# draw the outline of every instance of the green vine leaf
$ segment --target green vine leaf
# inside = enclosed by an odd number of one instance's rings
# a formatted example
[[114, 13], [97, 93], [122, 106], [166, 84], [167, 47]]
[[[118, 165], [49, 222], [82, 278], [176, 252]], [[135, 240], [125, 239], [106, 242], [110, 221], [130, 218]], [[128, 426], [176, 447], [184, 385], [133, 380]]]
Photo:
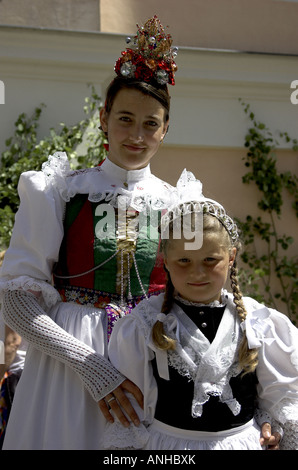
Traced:
[[[294, 242], [292, 235], [278, 233], [276, 221], [281, 217], [283, 209], [283, 193], [285, 189], [292, 199], [292, 208], [297, 219], [298, 217], [298, 179], [296, 175], [292, 175], [288, 172], [280, 173], [277, 167], [276, 151], [280, 143], [273, 135], [265, 124], [257, 121], [255, 115], [250, 109], [250, 105], [240, 100], [241, 104], [251, 123], [244, 141], [244, 145], [247, 149], [247, 153], [244, 159], [244, 166], [250, 170], [243, 176], [243, 184], [255, 184], [259, 191], [259, 197], [258, 206], [264, 213], [269, 222], [263, 222], [261, 217], [254, 217], [247, 215], [245, 221], [237, 220], [242, 232], [244, 248], [241, 258], [244, 264], [249, 265], [249, 274], [243, 269], [241, 273], [244, 293], [260, 300], [270, 306], [277, 308], [276, 300], [282, 301], [285, 306], [285, 313], [297, 324], [298, 286], [297, 276], [298, 260], [297, 256], [290, 256], [285, 253]], [[293, 151], [298, 151], [297, 139], [291, 139], [287, 132], [279, 132], [279, 138], [284, 139], [286, 143], [291, 143]], [[279, 291], [272, 293], [272, 280], [274, 276], [279, 282]], [[261, 240], [263, 244], [262, 255], [259, 255], [256, 245], [256, 240]]]

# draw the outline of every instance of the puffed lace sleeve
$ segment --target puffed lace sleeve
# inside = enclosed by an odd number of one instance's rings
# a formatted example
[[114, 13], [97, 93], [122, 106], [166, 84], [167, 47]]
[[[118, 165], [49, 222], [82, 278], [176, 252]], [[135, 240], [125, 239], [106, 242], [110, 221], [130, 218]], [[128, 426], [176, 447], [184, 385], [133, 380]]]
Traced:
[[258, 348], [259, 352], [258, 356], [259, 362], [257, 367], [259, 408], [266, 411], [287, 430], [290, 426], [292, 438], [295, 449], [298, 449], [298, 330], [286, 316], [275, 310], [263, 307], [248, 313], [245, 323], [246, 334], [250, 348]]
[[157, 389], [150, 362], [154, 355], [153, 351], [148, 345], [148, 340], [150, 333], [149, 327], [145, 325], [140, 317], [132, 312], [131, 314], [118, 320], [114, 327], [109, 344], [109, 357], [114, 367], [139, 387], [144, 395], [144, 409], [142, 410], [132, 396], [130, 396], [131, 401], [141, 421], [141, 425], [137, 427], [131, 424], [129, 428], [124, 428], [116, 419], [113, 424], [107, 423], [105, 435], [104, 447], [111, 449], [142, 449], [149, 437], [145, 427], [153, 420], [157, 396]]
[[53, 264], [57, 261], [63, 234], [63, 217], [65, 205], [65, 201], [62, 196], [62, 192], [66, 189], [66, 176], [70, 170], [66, 154], [60, 153], [49, 158], [48, 162], [43, 166], [43, 171], [30, 171], [22, 174], [19, 181], [18, 190], [20, 198], [20, 206], [16, 215], [14, 228], [9, 247], [5, 255], [0, 278], [0, 293], [7, 289], [14, 290], [21, 288], [26, 291], [31, 290], [42, 293], [45, 304], [49, 306], [54, 304], [59, 298], [57, 291], [51, 285]]

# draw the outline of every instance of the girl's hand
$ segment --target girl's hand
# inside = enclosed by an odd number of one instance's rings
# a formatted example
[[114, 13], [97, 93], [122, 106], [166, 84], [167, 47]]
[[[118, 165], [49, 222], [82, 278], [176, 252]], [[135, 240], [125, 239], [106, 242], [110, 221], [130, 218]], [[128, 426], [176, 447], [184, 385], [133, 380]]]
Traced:
[[111, 409], [115, 415], [119, 420], [123, 426], [127, 427], [131, 424], [123, 412], [125, 412], [130, 420], [137, 426], [139, 427], [140, 421], [136, 412], [132, 406], [125, 392], [126, 391], [130, 393], [134, 396], [141, 408], [143, 408], [143, 395], [139, 388], [133, 383], [130, 380], [126, 379], [122, 384], [110, 393], [103, 399], [98, 402], [100, 410], [108, 422], [114, 422], [114, 418], [110, 412]]
[[260, 444], [263, 446], [267, 446], [267, 450], [279, 450], [279, 445], [281, 438], [280, 434], [277, 432], [271, 432], [271, 425], [268, 423], [263, 423], [261, 429], [262, 435], [260, 439]]

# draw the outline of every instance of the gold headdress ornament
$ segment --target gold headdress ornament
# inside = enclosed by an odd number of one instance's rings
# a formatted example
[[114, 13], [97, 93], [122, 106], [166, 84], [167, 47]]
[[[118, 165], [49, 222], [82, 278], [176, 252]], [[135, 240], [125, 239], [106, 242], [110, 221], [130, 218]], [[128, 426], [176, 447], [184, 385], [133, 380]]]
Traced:
[[170, 34], [166, 34], [157, 16], [150, 19], [141, 27], [137, 26], [137, 34], [133, 38], [127, 37], [126, 42], [132, 45], [121, 53], [121, 57], [117, 61], [115, 65], [115, 71], [117, 75], [128, 78], [134, 78], [148, 82], [155, 81], [162, 85], [168, 84], [175, 85], [174, 74], [178, 68], [174, 60], [178, 51], [178, 47], [172, 47], [172, 38]]

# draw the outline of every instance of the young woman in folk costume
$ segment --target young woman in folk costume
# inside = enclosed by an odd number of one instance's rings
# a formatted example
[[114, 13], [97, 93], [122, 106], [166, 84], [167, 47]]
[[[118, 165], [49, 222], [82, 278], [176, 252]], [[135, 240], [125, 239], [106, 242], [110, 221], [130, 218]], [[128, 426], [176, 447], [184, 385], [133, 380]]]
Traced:
[[[287, 436], [281, 443], [283, 449], [298, 449], [298, 330], [284, 315], [242, 295], [238, 284], [236, 256], [240, 246], [237, 227], [219, 203], [201, 195], [201, 183], [185, 171], [178, 183], [177, 204], [162, 219], [162, 241], [168, 280], [165, 293], [141, 302], [129, 316], [119, 319], [114, 328], [109, 345], [109, 358], [117, 369], [139, 386], [144, 395], [144, 410], [139, 410], [142, 426], [123, 428], [116, 423], [107, 424], [106, 448], [136, 448], [150, 450], [260, 450], [267, 444], [277, 449], [282, 431], [280, 424], [287, 430]], [[268, 441], [261, 436], [261, 426], [272, 421], [274, 432]], [[230, 278], [231, 294], [224, 290], [228, 276]]]
[[[115, 318], [128, 312], [142, 299], [161, 292], [164, 287], [165, 279], [159, 256], [159, 241], [158, 230], [146, 223], [154, 211], [159, 211], [167, 206], [172, 187], [151, 174], [150, 163], [168, 129], [170, 101], [167, 84], [174, 84], [175, 61], [171, 38], [155, 16], [139, 29], [131, 47], [122, 53], [115, 66], [116, 76], [108, 89], [105, 107], [100, 113], [102, 129], [108, 138], [109, 148], [107, 157], [99, 167], [72, 172], [65, 153], [57, 153], [50, 157], [40, 172], [29, 172], [22, 174], [19, 184], [20, 204], [10, 245], [5, 256], [0, 279], [2, 310], [5, 322], [29, 342], [25, 368], [17, 388], [3, 449], [100, 449], [105, 419], [113, 419], [109, 411], [111, 407], [125, 427], [129, 424], [127, 417], [138, 424], [138, 418], [123, 390], [131, 391], [141, 405], [143, 400], [140, 391], [111, 365], [107, 358], [107, 340]], [[143, 222], [137, 232], [134, 226], [141, 214]]]

